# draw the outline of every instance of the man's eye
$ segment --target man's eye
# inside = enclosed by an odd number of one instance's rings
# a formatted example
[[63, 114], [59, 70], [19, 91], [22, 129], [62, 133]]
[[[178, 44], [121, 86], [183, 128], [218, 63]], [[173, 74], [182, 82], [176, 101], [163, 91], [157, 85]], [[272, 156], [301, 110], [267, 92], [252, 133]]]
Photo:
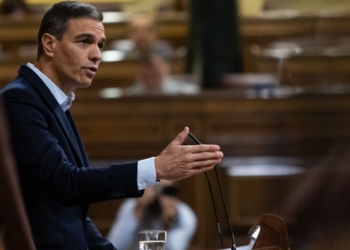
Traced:
[[80, 43], [84, 44], [88, 44], [88, 39], [83, 39], [85, 40], [81, 40]]

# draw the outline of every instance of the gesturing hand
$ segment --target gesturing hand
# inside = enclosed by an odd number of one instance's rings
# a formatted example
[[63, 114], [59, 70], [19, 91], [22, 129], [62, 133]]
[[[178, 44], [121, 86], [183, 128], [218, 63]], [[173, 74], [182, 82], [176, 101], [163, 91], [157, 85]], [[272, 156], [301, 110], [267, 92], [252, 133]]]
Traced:
[[159, 156], [155, 157], [155, 164], [157, 180], [165, 179], [166, 180], [178, 180], [186, 178], [196, 174], [204, 172], [212, 169], [214, 165], [220, 163], [223, 155], [218, 145], [182, 145], [188, 134], [190, 128], [185, 127], [183, 131], [179, 133], [177, 137], [163, 150]]

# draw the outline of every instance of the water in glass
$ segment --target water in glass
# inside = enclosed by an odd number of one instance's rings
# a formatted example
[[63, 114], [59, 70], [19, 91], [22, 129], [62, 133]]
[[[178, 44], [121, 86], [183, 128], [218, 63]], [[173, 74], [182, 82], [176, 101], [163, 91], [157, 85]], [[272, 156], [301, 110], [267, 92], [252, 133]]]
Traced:
[[139, 244], [139, 250], [165, 250], [165, 241], [163, 240], [159, 240], [155, 241], [153, 240], [151, 241], [140, 241]]

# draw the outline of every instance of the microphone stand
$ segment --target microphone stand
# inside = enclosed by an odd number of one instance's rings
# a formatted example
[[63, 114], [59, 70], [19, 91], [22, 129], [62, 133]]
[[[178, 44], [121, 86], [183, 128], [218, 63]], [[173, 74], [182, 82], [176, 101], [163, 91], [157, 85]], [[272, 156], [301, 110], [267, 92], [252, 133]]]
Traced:
[[[236, 247], [235, 240], [231, 223], [228, 215], [226, 203], [223, 193], [217, 170], [216, 165], [214, 167], [216, 179], [219, 187], [220, 193], [221, 198], [225, 213], [226, 218], [228, 223], [231, 235], [231, 241], [232, 245], [231, 246], [231, 250], [236, 250]], [[222, 248], [223, 248], [223, 243], [220, 226], [218, 219], [218, 217], [214, 198], [210, 180], [207, 173], [205, 171], [205, 174], [210, 192], [212, 202], [214, 210], [216, 221], [218, 226], [218, 230]], [[189, 132], [189, 135], [194, 142], [196, 142], [196, 144], [201, 145], [201, 144], [197, 138], [195, 137]]]
[[226, 218], [230, 229], [231, 235], [231, 241], [232, 243], [231, 250], [236, 250], [236, 246], [234, 236], [231, 222], [229, 218], [227, 208], [225, 199], [223, 195], [223, 192], [221, 187], [221, 183], [220, 183], [217, 171], [216, 165], [214, 166], [215, 174], [219, 188], [222, 201], [225, 213]]

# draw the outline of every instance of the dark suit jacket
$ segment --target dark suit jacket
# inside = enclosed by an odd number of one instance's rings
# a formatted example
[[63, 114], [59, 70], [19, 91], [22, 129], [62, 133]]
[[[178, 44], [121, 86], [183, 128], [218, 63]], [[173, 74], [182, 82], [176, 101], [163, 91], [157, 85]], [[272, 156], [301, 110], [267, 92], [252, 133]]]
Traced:
[[127, 197], [138, 197], [142, 195], [137, 186], [137, 162], [133, 162], [119, 165], [113, 165], [107, 168], [93, 168], [89, 166], [89, 161], [79, 135], [69, 111], [64, 112], [50, 91], [42, 81], [29, 67], [21, 65], [18, 77], [1, 91], [9, 122], [14, 153], [19, 173], [24, 200], [34, 239], [37, 249], [81, 250], [106, 249], [114, 249], [110, 242], [103, 238], [87, 215], [89, 203]]

